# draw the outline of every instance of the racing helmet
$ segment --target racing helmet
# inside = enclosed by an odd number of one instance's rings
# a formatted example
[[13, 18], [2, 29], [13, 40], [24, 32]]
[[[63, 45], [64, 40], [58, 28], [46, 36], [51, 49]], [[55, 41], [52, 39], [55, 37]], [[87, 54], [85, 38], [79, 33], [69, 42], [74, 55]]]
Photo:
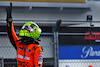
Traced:
[[22, 37], [28, 37], [32, 38], [36, 40], [38, 39], [41, 33], [41, 30], [37, 24], [33, 22], [28, 22], [24, 24], [20, 31], [19, 36]]

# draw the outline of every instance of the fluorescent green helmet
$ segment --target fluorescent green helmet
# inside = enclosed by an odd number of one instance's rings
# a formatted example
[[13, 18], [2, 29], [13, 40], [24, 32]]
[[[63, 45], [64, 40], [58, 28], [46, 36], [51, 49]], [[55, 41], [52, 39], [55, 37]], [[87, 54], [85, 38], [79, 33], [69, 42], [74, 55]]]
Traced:
[[41, 30], [37, 24], [33, 22], [29, 22], [25, 23], [20, 31], [20, 32], [19, 36], [24, 37], [28, 37], [32, 38], [36, 40], [39, 38], [41, 31]]

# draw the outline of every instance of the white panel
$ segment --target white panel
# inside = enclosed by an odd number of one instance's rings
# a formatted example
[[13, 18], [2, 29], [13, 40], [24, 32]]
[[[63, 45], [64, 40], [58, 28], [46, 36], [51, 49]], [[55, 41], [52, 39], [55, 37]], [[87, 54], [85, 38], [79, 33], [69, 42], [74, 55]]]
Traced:
[[12, 47], [0, 47], [0, 58], [16, 58], [16, 50]]
[[7, 36], [5, 35], [0, 35], [0, 47], [4, 47], [8, 46], [12, 47], [12, 46]]
[[90, 1], [92, 2], [88, 1], [87, 3], [89, 7], [90, 6], [91, 7], [91, 11], [87, 12], [86, 16], [87, 15], [93, 15], [93, 20], [96, 21], [100, 21], [100, 2], [98, 1]]
[[89, 67], [91, 65], [95, 67], [100, 67], [100, 60], [95, 59], [93, 60], [94, 59], [88, 60], [89, 59], [85, 60], [59, 60], [59, 67]]
[[[51, 4], [50, 2], [12, 2], [12, 4], [13, 6], [18, 6], [21, 7], [24, 6], [25, 7], [33, 6], [33, 7], [83, 7], [84, 8], [84, 7], [87, 7], [87, 5], [85, 5], [85, 3], [61, 3], [61, 2], [60, 3], [54, 3], [53, 1]], [[5, 1], [0, 1], [0, 6], [9, 6], [10, 5], [10, 2], [8, 1], [5, 2]], [[32, 0], [31, 0], [32, 1]], [[67, 1], [68, 1], [68, 0]], [[70, 1], [70, 0], [69, 0]], [[77, 0], [76, 1], [77, 1]], [[84, 0], [85, 1], [85, 0]]]
[[53, 43], [53, 38], [50, 36], [40, 36], [41, 42], [40, 40], [40, 45], [43, 49], [45, 59], [46, 58], [53, 58], [53, 45], [50, 43]]

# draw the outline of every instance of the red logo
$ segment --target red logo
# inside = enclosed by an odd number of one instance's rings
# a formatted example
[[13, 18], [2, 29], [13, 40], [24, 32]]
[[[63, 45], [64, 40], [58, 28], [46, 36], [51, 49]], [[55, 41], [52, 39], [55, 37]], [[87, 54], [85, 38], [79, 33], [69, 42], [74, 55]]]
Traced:
[[89, 67], [93, 67], [91, 64]]
[[84, 39], [89, 40], [96, 40], [100, 39], [100, 32], [91, 32], [91, 35], [90, 32], [86, 32]]

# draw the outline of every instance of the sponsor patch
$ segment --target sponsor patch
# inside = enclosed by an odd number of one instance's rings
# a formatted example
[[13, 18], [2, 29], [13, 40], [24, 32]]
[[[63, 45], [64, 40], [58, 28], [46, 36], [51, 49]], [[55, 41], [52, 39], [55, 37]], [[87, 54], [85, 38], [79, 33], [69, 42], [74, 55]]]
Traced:
[[38, 55], [43, 57], [43, 54], [40, 54]]
[[30, 60], [30, 57], [26, 57], [26, 55], [25, 58], [24, 57], [25, 56], [20, 55], [18, 55], [18, 58], [24, 59], [23, 58], [25, 59]]
[[25, 51], [30, 52], [30, 50], [29, 49], [25, 49]]
[[23, 48], [19, 47], [19, 50], [23, 50]]
[[43, 52], [39, 51], [39, 53], [43, 54]]
[[39, 59], [43, 59], [43, 57], [41, 56], [39, 56]]

